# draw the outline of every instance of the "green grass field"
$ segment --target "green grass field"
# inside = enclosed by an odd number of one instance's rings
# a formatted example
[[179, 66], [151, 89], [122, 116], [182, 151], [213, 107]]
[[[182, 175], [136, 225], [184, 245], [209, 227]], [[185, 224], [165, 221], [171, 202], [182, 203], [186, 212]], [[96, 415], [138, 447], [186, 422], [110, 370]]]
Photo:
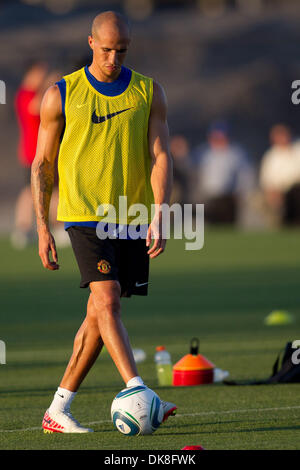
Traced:
[[[174, 363], [189, 351], [189, 340], [196, 335], [200, 341], [200, 351], [218, 367], [229, 371], [231, 379], [259, 379], [268, 377], [278, 352], [288, 340], [300, 339], [299, 273], [300, 269], [299, 231], [285, 231], [270, 233], [242, 233], [223, 229], [219, 231], [206, 230], [205, 247], [200, 252], [184, 251], [184, 241], [170, 241], [165, 253], [151, 264], [151, 281], [149, 297], [122, 300], [124, 322], [128, 330], [133, 347], [145, 349], [147, 360], [139, 365], [139, 371], [145, 382], [164, 399], [175, 402], [178, 407], [178, 415], [165, 423], [151, 436], [125, 437], [115, 430], [110, 420], [110, 408], [113, 397], [124, 386], [108, 354], [104, 351], [86, 379], [72, 405], [72, 412], [79, 421], [94, 427], [95, 433], [86, 435], [44, 435], [41, 430], [41, 422], [44, 411], [49, 405], [71, 354], [73, 338], [84, 316], [88, 291], [78, 288], [79, 276], [71, 248], [59, 251], [60, 272], [48, 272], [42, 267], [35, 246], [23, 251], [14, 251], [6, 239], [0, 240], [1, 272], [1, 322], [0, 337], [7, 345], [7, 365], [0, 365], [0, 449], [45, 449], [178, 450], [186, 445], [201, 444], [207, 449], [300, 449], [300, 384], [289, 384], [261, 386], [228, 386], [221, 384], [192, 387], [157, 387], [153, 357], [156, 344], [164, 344], [170, 352]], [[295, 315], [295, 324], [288, 326], [264, 326], [264, 318], [272, 309], [286, 309]]]

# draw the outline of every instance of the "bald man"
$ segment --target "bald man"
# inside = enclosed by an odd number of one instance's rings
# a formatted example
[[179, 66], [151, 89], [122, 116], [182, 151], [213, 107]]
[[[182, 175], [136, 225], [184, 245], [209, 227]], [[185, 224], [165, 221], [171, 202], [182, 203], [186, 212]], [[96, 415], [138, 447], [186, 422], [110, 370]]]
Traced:
[[[161, 205], [169, 202], [172, 180], [172, 166], [168, 141], [167, 108], [165, 94], [161, 86], [151, 79], [123, 66], [130, 41], [130, 32], [127, 20], [119, 14], [107, 11], [95, 17], [88, 41], [93, 53], [92, 63], [65, 77], [47, 90], [41, 106], [41, 121], [36, 156], [32, 166], [32, 191], [35, 208], [39, 241], [39, 255], [45, 268], [52, 271], [59, 270], [58, 258], [54, 239], [49, 228], [49, 207], [53, 184], [55, 161], [58, 151], [59, 192], [58, 220], [63, 221], [70, 238], [81, 275], [80, 287], [90, 289], [86, 316], [75, 338], [73, 353], [53, 400], [43, 419], [44, 432], [76, 433], [91, 432], [75, 420], [70, 411], [70, 405], [80, 385], [97, 358], [104, 343], [127, 388], [144, 385], [138, 373], [127, 332], [121, 319], [120, 297], [129, 297], [133, 295], [147, 295], [149, 258], [156, 258], [164, 251], [166, 242], [161, 234]], [[147, 208], [151, 217], [150, 206], [155, 203], [157, 209], [153, 218], [140, 221], [136, 229], [142, 234], [133, 240], [128, 229], [130, 217], [124, 223], [124, 215], [118, 207], [119, 196], [126, 196], [128, 207], [137, 203]], [[106, 213], [99, 214], [99, 207], [107, 207], [108, 203], [116, 208], [116, 220], [106, 220], [105, 230], [110, 234], [111, 225], [115, 228], [113, 236], [97, 236], [99, 225]], [[175, 404], [162, 401], [165, 419], [176, 412]]]

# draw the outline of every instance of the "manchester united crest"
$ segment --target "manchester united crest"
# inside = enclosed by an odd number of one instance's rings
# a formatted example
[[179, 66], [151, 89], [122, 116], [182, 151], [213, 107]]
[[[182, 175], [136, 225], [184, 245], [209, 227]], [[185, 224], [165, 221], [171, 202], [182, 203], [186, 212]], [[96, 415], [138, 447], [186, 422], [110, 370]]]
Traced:
[[100, 260], [97, 265], [100, 272], [104, 274], [108, 274], [111, 270], [111, 266], [108, 261], [104, 260]]

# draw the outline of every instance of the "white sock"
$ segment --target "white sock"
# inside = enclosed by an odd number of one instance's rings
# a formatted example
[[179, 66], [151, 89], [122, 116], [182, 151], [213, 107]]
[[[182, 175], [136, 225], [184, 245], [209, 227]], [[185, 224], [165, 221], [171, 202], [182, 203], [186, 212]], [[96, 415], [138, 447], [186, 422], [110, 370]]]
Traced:
[[77, 392], [72, 392], [66, 389], [59, 387], [58, 388], [54, 396], [54, 398], [49, 408], [49, 413], [63, 412], [68, 409], [69, 409], [74, 398]]
[[134, 377], [127, 382], [126, 387], [131, 387], [135, 386], [144, 385], [144, 383], [140, 376], [135, 376], [137, 377]]

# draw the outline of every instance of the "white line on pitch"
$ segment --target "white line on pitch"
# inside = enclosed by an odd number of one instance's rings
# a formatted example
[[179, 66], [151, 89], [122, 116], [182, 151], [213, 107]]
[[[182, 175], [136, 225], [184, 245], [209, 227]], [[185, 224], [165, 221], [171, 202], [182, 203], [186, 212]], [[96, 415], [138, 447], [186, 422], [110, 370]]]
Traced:
[[[177, 418], [195, 416], [201, 416], [221, 414], [241, 413], [256, 412], [279, 411], [289, 410], [300, 409], [300, 406], [289, 406], [285, 407], [261, 408], [242, 409], [234, 410], [215, 411], [201, 412], [178, 414], [176, 416]], [[7, 430], [0, 430], [0, 433], [5, 433], [22, 432], [40, 430], [42, 429], [41, 425], [40, 427], [34, 427], [21, 429]], [[111, 423], [111, 420], [103, 420], [99, 421], [94, 421], [82, 424], [87, 425]]]

